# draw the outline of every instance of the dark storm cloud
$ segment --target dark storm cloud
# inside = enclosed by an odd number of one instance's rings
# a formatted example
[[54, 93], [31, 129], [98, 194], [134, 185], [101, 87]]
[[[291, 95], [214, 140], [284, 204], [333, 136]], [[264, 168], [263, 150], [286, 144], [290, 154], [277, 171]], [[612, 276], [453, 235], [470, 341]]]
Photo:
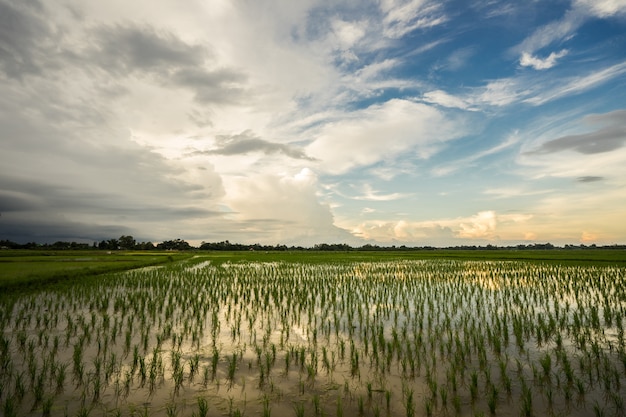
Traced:
[[164, 31], [158, 31], [154, 28], [149, 26], [127, 26], [118, 25], [99, 28], [96, 32], [94, 49], [92, 52], [94, 61], [100, 64], [104, 69], [121, 73], [128, 73], [133, 71], [166, 72], [176, 68], [202, 65], [209, 54], [205, 47], [194, 45], [190, 45], [184, 42], [171, 33]]
[[204, 70], [197, 68], [187, 68], [176, 71], [171, 79], [172, 83], [191, 89], [195, 94], [194, 99], [201, 103], [232, 103], [239, 102], [243, 96], [244, 90], [241, 86], [247, 79], [246, 75], [234, 70], [224, 69], [220, 69], [213, 71]]
[[259, 138], [255, 136], [250, 131], [246, 131], [237, 135], [223, 135], [217, 136], [217, 148], [207, 151], [202, 151], [196, 152], [202, 154], [212, 154], [229, 156], [246, 154], [255, 152], [259, 152], [265, 154], [277, 154], [281, 153], [291, 158], [306, 160], [314, 160], [314, 158], [309, 157], [302, 151], [289, 145], [273, 143]]
[[209, 47], [186, 43], [174, 34], [149, 26], [117, 25], [98, 28], [95, 32], [95, 39], [88, 55], [89, 60], [115, 76], [122, 77], [132, 74], [148, 74], [156, 79], [159, 84], [185, 88], [193, 91], [195, 100], [203, 104], [218, 103], [233, 103], [241, 100], [245, 91], [243, 86], [247, 79], [245, 74], [236, 70], [222, 67], [215, 69], [211, 68], [214, 63]]
[[[45, 242], [52, 242], [60, 240], [98, 240], [115, 237], [125, 234], [137, 234], [134, 228], [139, 224], [157, 224], [163, 221], [175, 222], [181, 220], [216, 218], [224, 213], [201, 207], [202, 201], [191, 199], [183, 192], [170, 192], [173, 202], [169, 204], [158, 201], [143, 201], [142, 194], [137, 192], [135, 196], [104, 191], [92, 191], [79, 186], [70, 185], [62, 186], [12, 177], [3, 177], [0, 181], [0, 238], [23, 243], [30, 241]], [[93, 220], [88, 223], [73, 221], [76, 216], [83, 217], [88, 216]], [[183, 200], [184, 205], [176, 205], [181, 203], [176, 199]]]
[[0, 238], [20, 243], [34, 242], [41, 243], [52, 243], [58, 241], [77, 241], [90, 242], [132, 234], [134, 230], [121, 225], [100, 225], [89, 223], [74, 222], [60, 216], [41, 213], [35, 215], [15, 217], [3, 214], [0, 218]]
[[528, 153], [531, 154], [546, 154], [570, 150], [583, 154], [595, 154], [613, 151], [622, 147], [626, 142], [626, 110], [619, 110], [610, 113], [599, 115], [591, 115], [584, 118], [583, 121], [594, 124], [605, 125], [603, 128], [584, 134], [564, 136], [547, 142], [543, 144], [538, 148]]
[[39, 60], [42, 58], [43, 44], [51, 35], [51, 31], [45, 20], [41, 17], [42, 7], [38, 1], [25, 1], [10, 3], [0, 0], [0, 68], [11, 78], [20, 78], [25, 74], [41, 72]]

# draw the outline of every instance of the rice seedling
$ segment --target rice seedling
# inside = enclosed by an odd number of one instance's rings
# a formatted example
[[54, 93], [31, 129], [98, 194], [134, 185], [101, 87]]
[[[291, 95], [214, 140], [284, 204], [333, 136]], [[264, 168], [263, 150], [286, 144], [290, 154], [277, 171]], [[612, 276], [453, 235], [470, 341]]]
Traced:
[[197, 405], [198, 409], [197, 410], [197, 415], [195, 412], [191, 414], [194, 417], [206, 417], [208, 414], [208, 409], [209, 409], [207, 400], [205, 398], [199, 397], [197, 399]]
[[[422, 413], [446, 414], [449, 408], [462, 415], [500, 411], [500, 391], [507, 394], [507, 408], [519, 408], [521, 415], [566, 414], [569, 407], [591, 410], [594, 402], [610, 401], [604, 412], [618, 411], [619, 399], [625, 397], [626, 361], [623, 330], [624, 269], [509, 262], [376, 260], [361, 262], [315, 263], [299, 262], [226, 262], [189, 269], [183, 264], [151, 271], [135, 271], [84, 282], [71, 288], [17, 297], [9, 303], [0, 296], [0, 385], [6, 388], [0, 399], [20, 412], [37, 400], [42, 410], [46, 399], [58, 396], [87, 404], [94, 402], [115, 412], [144, 396], [162, 410], [176, 410], [207, 394], [225, 396], [219, 385], [228, 382], [228, 392], [235, 388], [257, 399], [243, 408], [233, 402], [230, 415], [245, 409], [255, 415], [264, 414], [267, 395], [277, 402], [310, 404], [313, 412], [316, 394], [323, 414], [319, 388], [337, 386], [343, 391], [334, 400], [337, 415], [348, 414], [346, 398], [350, 399], [350, 413], [416, 414], [414, 390], [424, 396]], [[255, 374], [259, 385], [244, 383]], [[568, 404], [572, 394], [579, 393], [577, 403]], [[533, 392], [543, 392], [541, 400], [533, 401]], [[135, 407], [136, 416], [146, 411]]]

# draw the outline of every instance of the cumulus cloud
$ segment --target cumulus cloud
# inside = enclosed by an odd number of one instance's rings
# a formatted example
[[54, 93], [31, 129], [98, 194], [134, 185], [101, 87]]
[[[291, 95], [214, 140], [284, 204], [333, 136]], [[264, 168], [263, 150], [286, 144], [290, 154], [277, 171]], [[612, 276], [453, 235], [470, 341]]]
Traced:
[[542, 70], [551, 68], [555, 65], [557, 60], [567, 55], [569, 51], [566, 48], [558, 52], [553, 52], [547, 57], [543, 59], [537, 57], [532, 55], [528, 52], [523, 52], [520, 61], [520, 66], [529, 66], [537, 70]]
[[265, 243], [303, 244], [308, 245], [329, 241], [336, 242], [355, 242], [355, 238], [346, 231], [335, 226], [333, 216], [328, 205], [319, 202], [317, 196], [318, 180], [316, 174], [309, 169], [305, 168], [294, 174], [274, 175], [263, 175], [252, 178], [238, 178], [229, 183], [226, 203], [234, 210], [230, 220], [244, 228], [247, 242], [256, 239]]
[[476, 239], [493, 238], [497, 223], [496, 215], [494, 211], [485, 211], [477, 214], [464, 221], [459, 224], [458, 236], [464, 238]]
[[486, 210], [467, 217], [421, 221], [400, 220], [396, 221], [370, 220], [361, 223], [353, 227], [353, 233], [367, 240], [371, 240], [418, 245], [450, 245], [460, 241], [473, 242], [498, 241], [502, 239], [519, 239], [525, 226], [534, 216], [527, 214], [499, 214], [492, 210]]
[[373, 105], [346, 115], [342, 120], [326, 125], [306, 149], [306, 153], [320, 160], [319, 167], [327, 172], [335, 174], [344, 173], [353, 168], [368, 165], [409, 152], [425, 159], [435, 152], [441, 143], [462, 136], [464, 131], [462, 120], [451, 120], [434, 107], [406, 100], [394, 99], [379, 105]]

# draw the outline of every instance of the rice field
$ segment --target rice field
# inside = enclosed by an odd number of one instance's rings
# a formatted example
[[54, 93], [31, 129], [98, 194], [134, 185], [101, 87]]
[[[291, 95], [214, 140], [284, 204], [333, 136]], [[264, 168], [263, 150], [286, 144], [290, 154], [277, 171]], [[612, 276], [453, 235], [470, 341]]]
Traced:
[[199, 256], [183, 262], [76, 280], [72, 285], [53, 285], [17, 294], [0, 294], [0, 414], [6, 416], [381, 416], [625, 416], [626, 350], [623, 331], [626, 318], [626, 270], [624, 266], [541, 264], [521, 261], [451, 260], [434, 259], [325, 262], [235, 262]]

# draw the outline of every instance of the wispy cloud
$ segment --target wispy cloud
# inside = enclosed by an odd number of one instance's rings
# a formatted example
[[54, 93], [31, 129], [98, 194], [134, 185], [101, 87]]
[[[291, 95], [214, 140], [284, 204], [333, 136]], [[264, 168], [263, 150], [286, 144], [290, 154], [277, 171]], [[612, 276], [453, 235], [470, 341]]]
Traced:
[[609, 82], [626, 73], [626, 61], [611, 66], [589, 70], [586, 74], [557, 78], [542, 73], [524, 74], [517, 76], [491, 80], [482, 86], [466, 88], [458, 94], [453, 94], [440, 90], [429, 91], [423, 94], [422, 100], [445, 107], [473, 111], [488, 110], [489, 107], [504, 107], [526, 102], [536, 107], [558, 99], [580, 94]]
[[383, 0], [381, 3], [381, 9], [384, 14], [383, 22], [384, 26], [383, 32], [387, 37], [394, 38], [399, 38], [414, 30], [419, 29], [428, 28], [442, 24], [448, 20], [440, 3], [434, 1], [424, 0]]
[[507, 137], [506, 139], [492, 147], [475, 153], [469, 156], [448, 163], [437, 167], [432, 170], [432, 174], [436, 176], [445, 176], [457, 171], [467, 169], [469, 165], [482, 158], [493, 155], [513, 147], [520, 142], [520, 138], [516, 131]]
[[533, 95], [523, 100], [534, 105], [540, 105], [567, 96], [579, 94], [601, 85], [609, 81], [626, 73], [626, 61], [604, 68], [592, 71], [585, 75], [567, 77], [562, 79], [556, 80], [552, 86], [546, 83], [543, 89], [536, 88]]
[[367, 184], [363, 186], [363, 194], [356, 196], [351, 197], [356, 200], [377, 201], [391, 201], [406, 198], [410, 194], [402, 193], [385, 193], [378, 191], [374, 190], [371, 185]]
[[550, 140], [542, 144], [537, 148], [526, 153], [531, 154], [546, 154], [567, 151], [574, 151], [583, 154], [594, 154], [614, 151], [626, 145], [626, 110], [619, 110], [603, 115], [586, 116], [581, 122], [594, 125], [608, 125], [591, 132], [573, 135], [569, 135]]
[[520, 65], [529, 66], [537, 70], [541, 70], [553, 67], [558, 59], [568, 54], [566, 49], [562, 49], [558, 52], [551, 52], [547, 58], [541, 59], [536, 56], [536, 52], [556, 44], [562, 44], [574, 37], [578, 29], [591, 18], [608, 18], [615, 15], [626, 13], [626, 3], [622, 0], [575, 0], [570, 8], [564, 13], [563, 17], [538, 28], [510, 51], [520, 55]]

